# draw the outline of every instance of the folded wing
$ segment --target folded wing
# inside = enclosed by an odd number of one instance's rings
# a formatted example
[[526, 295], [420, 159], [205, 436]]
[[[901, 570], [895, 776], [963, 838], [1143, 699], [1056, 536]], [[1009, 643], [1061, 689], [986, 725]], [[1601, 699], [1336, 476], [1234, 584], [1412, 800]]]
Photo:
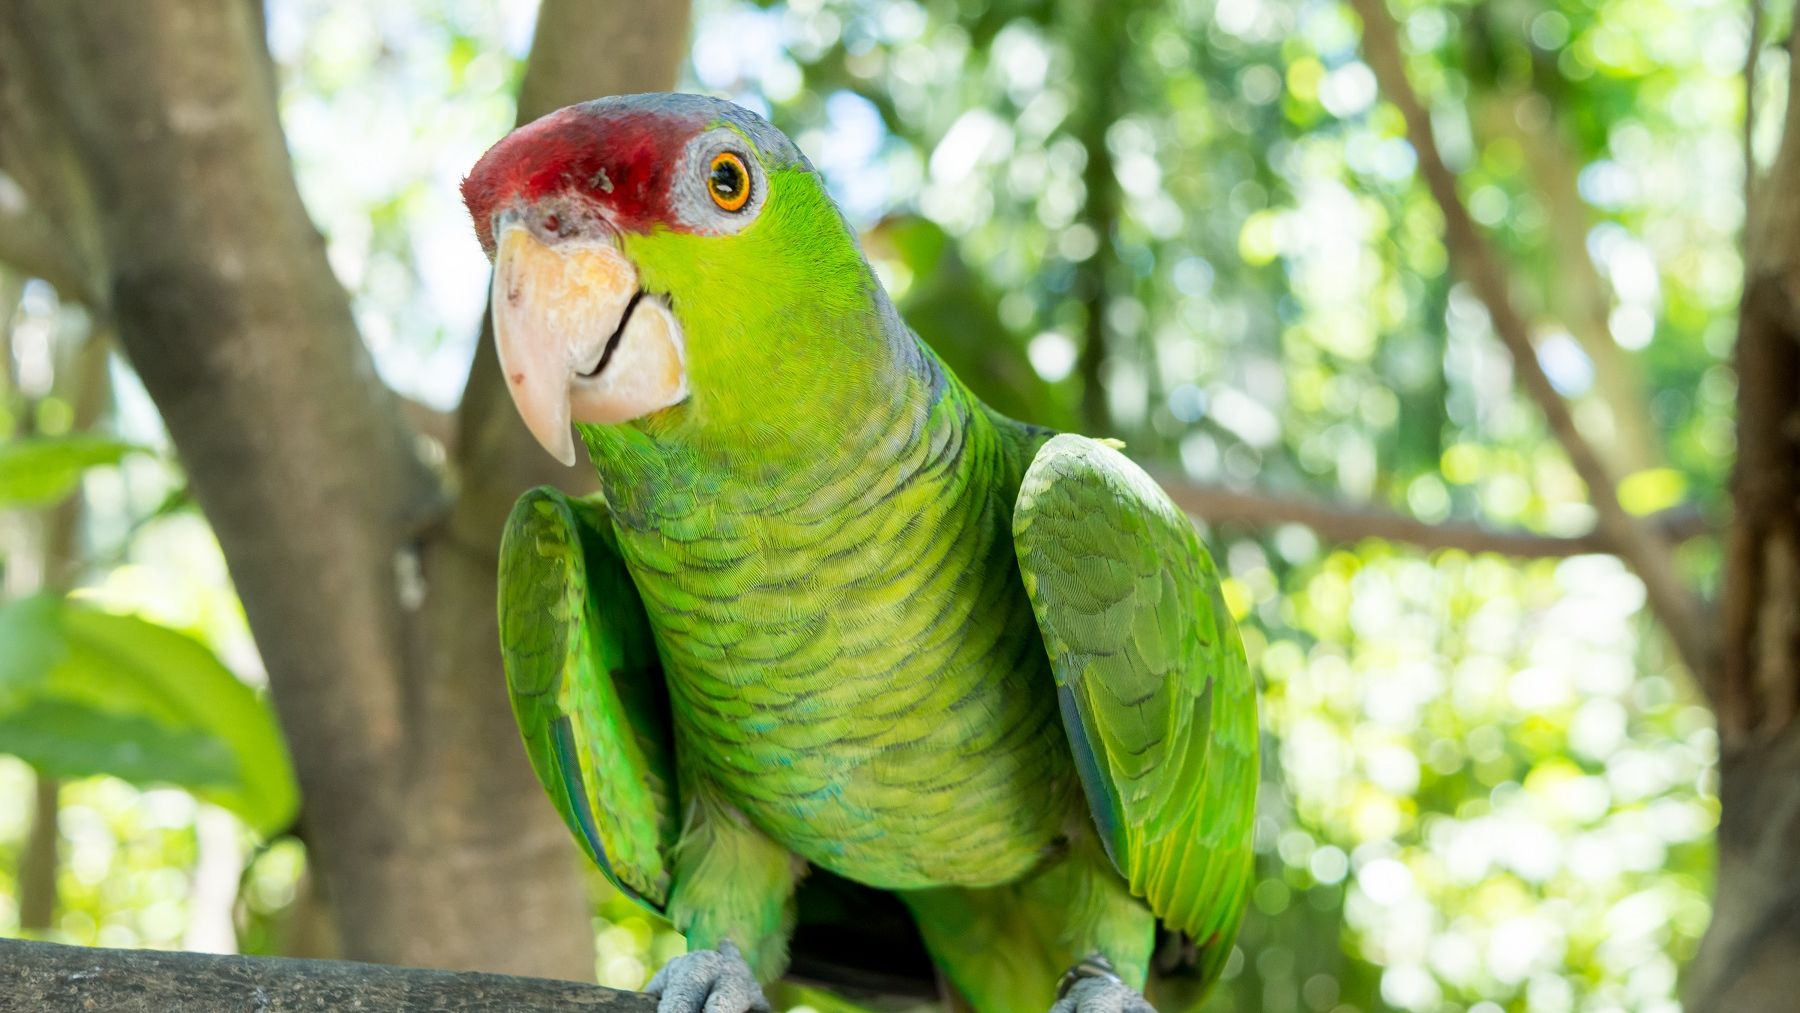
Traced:
[[642, 602], [622, 561], [604, 502], [569, 498], [548, 487], [522, 495], [508, 519], [501, 546], [499, 614], [503, 660], [513, 707], [532, 766], [563, 819], [588, 856], [618, 888], [661, 913], [667, 902], [679, 813], [665, 684]]
[[1251, 880], [1251, 833], [1258, 764], [1254, 686], [1236, 629], [1221, 596], [1218, 572], [1189, 520], [1142, 470], [1106, 443], [1064, 434], [1043, 445], [1024, 477], [1012, 523], [1021, 572], [1051, 659], [1066, 730], [1097, 830], [1115, 866], [1164, 922], [1196, 939], [1208, 981], [1219, 973], [1237, 930]]

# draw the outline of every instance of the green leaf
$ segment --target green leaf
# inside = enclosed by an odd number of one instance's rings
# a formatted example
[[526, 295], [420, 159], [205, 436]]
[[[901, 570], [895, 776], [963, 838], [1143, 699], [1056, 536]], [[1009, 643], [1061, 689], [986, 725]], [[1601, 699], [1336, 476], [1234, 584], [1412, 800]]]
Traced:
[[[258, 694], [235, 677], [206, 646], [186, 635], [134, 616], [107, 613], [78, 600], [28, 599], [8, 608], [0, 617], [26, 607], [15, 625], [37, 643], [33, 663], [17, 665], [29, 699], [10, 701], [0, 694], [0, 718], [12, 719], [47, 701], [113, 716], [118, 733], [136, 729], [134, 740], [147, 749], [187, 750], [185, 755], [138, 759], [127, 769], [105, 769], [107, 773], [137, 781], [134, 773], [159, 763], [164, 770], [205, 770], [205, 778], [165, 777], [234, 812], [263, 834], [275, 832], [289, 824], [298, 808], [298, 792], [288, 754], [271, 709]], [[13, 741], [14, 720], [0, 726], [0, 752], [23, 754]], [[42, 666], [45, 658], [53, 659], [46, 670], [27, 682], [31, 665]], [[163, 731], [159, 737], [128, 723], [152, 724]], [[209, 758], [215, 751], [230, 761], [221, 768]]]
[[49, 674], [67, 655], [58, 620], [61, 599], [47, 595], [35, 595], [0, 605], [0, 709], [21, 702], [46, 680]]
[[106, 437], [87, 434], [76, 434], [62, 437], [37, 437], [0, 443], [0, 507], [16, 506], [39, 507], [54, 504], [74, 490], [85, 470], [92, 467], [117, 464], [125, 455], [143, 448]]
[[1644, 516], [1673, 507], [1683, 500], [1687, 492], [1687, 478], [1680, 472], [1670, 468], [1652, 468], [1633, 473], [1622, 480], [1618, 488], [1618, 496], [1624, 509], [1635, 515]]
[[237, 781], [237, 761], [226, 744], [202, 731], [169, 727], [140, 715], [103, 710], [77, 702], [46, 697], [0, 716], [0, 740], [6, 751], [25, 760], [42, 773], [60, 777], [79, 777], [106, 774], [137, 783], [168, 782], [195, 789], [211, 786], [223, 789]]

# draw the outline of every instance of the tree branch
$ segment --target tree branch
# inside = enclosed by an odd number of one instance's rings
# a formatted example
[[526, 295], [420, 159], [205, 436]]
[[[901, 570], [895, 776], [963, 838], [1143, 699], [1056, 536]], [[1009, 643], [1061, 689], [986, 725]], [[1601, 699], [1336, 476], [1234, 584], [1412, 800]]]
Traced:
[[1732, 481], [1736, 520], [1729, 543], [1721, 616], [1725, 649], [1714, 695], [1724, 747], [1729, 750], [1774, 737], [1800, 714], [1800, 615], [1793, 603], [1800, 600], [1800, 364], [1800, 31], [1791, 35], [1790, 94], [1782, 143], [1775, 164], [1758, 187], [1757, 216], [1746, 224], [1745, 282], [1739, 321], [1736, 363], [1739, 385], [1737, 441], [1739, 454]]
[[436, 971], [349, 962], [212, 955], [180, 952], [102, 949], [0, 939], [0, 1006], [9, 1009], [77, 1009], [97, 1012], [154, 1009], [251, 1009], [273, 1013], [362, 1009], [412, 1013], [436, 1013], [504, 1009], [636, 1013], [653, 1013], [658, 1001], [648, 996], [572, 982], [477, 973]]
[[1748, 0], [1749, 13], [1747, 30], [1748, 42], [1744, 71], [1743, 97], [1744, 107], [1744, 123], [1742, 133], [1742, 154], [1744, 165], [1744, 203], [1746, 224], [1751, 220], [1757, 185], [1755, 158], [1756, 94], [1761, 51], [1763, 47], [1764, 0]]
[[1068, 3], [1072, 22], [1082, 26], [1087, 36], [1080, 49], [1083, 83], [1072, 130], [1087, 156], [1082, 175], [1085, 197], [1082, 221], [1094, 231], [1098, 244], [1094, 253], [1075, 266], [1074, 292], [1084, 303], [1084, 337], [1074, 369], [1081, 381], [1080, 410], [1083, 425], [1091, 432], [1111, 432], [1112, 418], [1102, 378], [1109, 349], [1107, 311], [1111, 299], [1112, 271], [1119, 260], [1116, 234], [1120, 210], [1120, 189], [1106, 134], [1118, 118], [1122, 95], [1119, 78], [1125, 66], [1124, 22], [1128, 13], [1119, 0]]
[[574, 860], [525, 763], [503, 763], [519, 750], [496, 669], [462, 659], [422, 672], [430, 634], [466, 627], [484, 587], [483, 615], [493, 612], [492, 573], [434, 627], [419, 622], [402, 586], [418, 571], [418, 523], [444, 495], [418, 458], [393, 396], [379, 381], [294, 185], [254, 4], [153, 0], [125, 6], [5, 0], [5, 14], [33, 41], [47, 106], [58, 109], [97, 202], [121, 341], [163, 415], [226, 557], [267, 667], [316, 835], [313, 857], [330, 883], [348, 954], [397, 962], [589, 974], [593, 957]]
[[[594, 485], [591, 469], [562, 469], [530, 438], [510, 400], [494, 358], [491, 331], [485, 330], [454, 426], [451, 472], [460, 478], [460, 491], [448, 514], [422, 538], [416, 567], [425, 595], [413, 642], [415, 654], [406, 678], [409, 728], [418, 745], [413, 760], [422, 776], [418, 843], [448, 868], [421, 885], [458, 924], [442, 927], [445, 942], [425, 954], [430, 964], [587, 979], [593, 973], [592, 932], [577, 865], [581, 860], [526, 761], [506, 696], [495, 607], [498, 544], [505, 517], [520, 491], [550, 481], [576, 492]], [[580, 0], [544, 0], [518, 101], [521, 120], [608, 92], [634, 92], [672, 87], [687, 41], [687, 3], [676, 0], [652, 5], [594, 4]], [[339, 912], [352, 901], [333, 891]]]
[[[36, 101], [64, 134], [101, 227], [106, 281], [123, 346], [161, 411], [223, 550], [265, 663], [305, 796], [312, 854], [328, 887], [346, 954], [380, 961], [575, 977], [592, 974], [592, 939], [575, 851], [526, 765], [501, 679], [494, 614], [495, 547], [520, 468], [544, 458], [526, 439], [457, 440], [465, 493], [454, 504], [422, 458], [397, 398], [379, 380], [298, 194], [278, 117], [259, 4], [148, 0], [127, 6], [58, 0], [0, 0], [0, 39], [28, 39]], [[527, 104], [593, 94], [593, 83], [665, 59], [657, 80], [671, 79], [685, 30], [685, 4], [660, 5], [656, 17], [634, 7], [548, 0], [528, 73]], [[625, 38], [638, 25], [670, 21], [682, 26], [660, 50]], [[484, 416], [522, 430], [498, 385]]]
[[391, 851], [390, 826], [361, 814], [402, 803], [381, 773], [402, 762], [396, 671], [404, 665], [393, 562], [439, 490], [416, 456], [393, 399], [377, 377], [293, 181], [251, 5], [189, 0], [150, 0], [125, 6], [10, 0], [40, 48], [38, 64], [98, 199], [121, 342], [161, 411], [222, 546], [277, 691], [275, 701], [291, 738], [312, 745], [295, 756], [308, 805], [339, 832], [368, 834], [346, 850]]
[[1767, 176], [1755, 185], [1755, 214], [1745, 219], [1745, 270], [1736, 349], [1738, 457], [1732, 479], [1735, 518], [1727, 545], [1720, 616], [1722, 642], [1719, 672], [1711, 688], [1720, 736], [1717, 874], [1711, 923], [1694, 958], [1683, 971], [1685, 1008], [1696, 1013], [1733, 1013], [1792, 1009], [1800, 955], [1800, 823], [1795, 820], [1796, 785], [1800, 783], [1800, 582], [1800, 31], [1790, 34], [1788, 101], [1781, 148]]
[[1363, 22], [1363, 51], [1385, 96], [1401, 111], [1424, 178], [1445, 219], [1446, 239], [1454, 265], [1486, 306], [1496, 334], [1511, 354], [1520, 385], [1538, 406], [1588, 492], [1597, 515], [1597, 530], [1645, 584], [1650, 609], [1667, 631], [1685, 664], [1704, 682], [1713, 671], [1713, 645], [1696, 597], [1678, 575], [1670, 547], [1622, 507], [1611, 472], [1579, 429], [1568, 406], [1551, 383], [1538, 360], [1525, 319], [1513, 302], [1506, 270], [1494, 249], [1480, 232], [1458, 192], [1456, 176], [1445, 164], [1432, 132], [1429, 115], [1407, 77], [1395, 21], [1382, 0], [1350, 0]]
[[[1454, 549], [1472, 553], [1491, 553], [1520, 558], [1559, 558], [1588, 554], [1613, 554], [1612, 545], [1596, 531], [1576, 536], [1559, 536], [1496, 528], [1469, 522], [1428, 522], [1394, 511], [1368, 507], [1354, 507], [1199, 485], [1160, 473], [1156, 479], [1180, 508], [1198, 520], [1213, 524], [1235, 524], [1263, 530], [1293, 523], [1309, 529], [1328, 543], [1352, 543], [1369, 537], [1428, 550]], [[1646, 519], [1669, 541], [1678, 542], [1706, 533], [1705, 521], [1697, 512], [1678, 508]]]
[[0, 5], [0, 260], [27, 275], [47, 280], [64, 299], [81, 302], [97, 313], [105, 313], [107, 303], [92, 196], [76, 164], [65, 127], [54, 114], [55, 105], [41, 100], [45, 90], [30, 52], [17, 5]]
[[[421, 540], [416, 569], [424, 594], [405, 681], [406, 717], [420, 775], [418, 845], [437, 854], [450, 872], [421, 885], [458, 924], [442, 927], [443, 943], [414, 946], [430, 964], [582, 978], [593, 975], [592, 935], [577, 866], [580, 859], [529, 769], [506, 698], [495, 608], [498, 546], [504, 520], [520, 491], [548, 482], [579, 492], [594, 485], [591, 469], [563, 469], [539, 448], [519, 419], [501, 378], [486, 320], [483, 334], [448, 444], [460, 489], [450, 509]], [[673, 86], [687, 43], [687, 3], [673, 1], [652, 5], [594, 4], [579, 0], [544, 0], [517, 102], [521, 123], [561, 106], [610, 93], [666, 89]], [[495, 932], [493, 910], [507, 910], [506, 928]], [[333, 889], [340, 913], [349, 900]]]

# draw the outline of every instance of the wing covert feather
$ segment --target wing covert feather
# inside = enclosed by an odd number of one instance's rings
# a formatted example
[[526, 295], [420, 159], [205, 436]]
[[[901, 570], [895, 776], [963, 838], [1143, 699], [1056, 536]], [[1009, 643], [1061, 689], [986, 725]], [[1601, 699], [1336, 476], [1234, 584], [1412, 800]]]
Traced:
[[1216, 976], [1236, 932], [1250, 884], [1252, 814], [1259, 770], [1254, 685], [1213, 562], [1189, 520], [1142, 470], [1107, 444], [1064, 434], [1041, 447], [1024, 477], [1012, 522], [1019, 564], [1052, 664], [1067, 732], [1101, 840], [1117, 868], [1164, 922], [1193, 936], [1202, 948], [1203, 973]]
[[578, 500], [545, 486], [525, 493], [516, 504], [503, 531], [499, 584], [499, 613], [502, 653], [512, 705], [533, 769], [584, 852], [619, 889], [660, 912], [667, 903], [678, 810], [666, 690], [643, 605], [618, 553], [606, 507], [600, 500]]

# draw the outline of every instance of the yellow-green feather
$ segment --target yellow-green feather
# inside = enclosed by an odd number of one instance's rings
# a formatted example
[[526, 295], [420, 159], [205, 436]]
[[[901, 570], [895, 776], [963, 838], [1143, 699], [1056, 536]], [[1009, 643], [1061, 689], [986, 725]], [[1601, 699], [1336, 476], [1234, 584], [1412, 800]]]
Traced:
[[1254, 686], [1210, 556], [1187, 519], [1149, 477], [1117, 451], [1097, 441], [1065, 434], [1045, 443], [1024, 478], [1013, 523], [1021, 570], [1044, 636], [1090, 806], [1114, 864], [1162, 920], [1196, 938], [1208, 978], [1220, 970], [1241, 918], [1251, 874], [1250, 834], [1258, 767]]
[[611, 528], [602, 503], [571, 500], [551, 488], [529, 491], [515, 505], [502, 538], [499, 609], [503, 658], [512, 704], [532, 765], [563, 819], [590, 857], [620, 889], [660, 911], [668, 902], [672, 850], [678, 833], [673, 759], [669, 747], [666, 701], [650, 631], [631, 580], [612, 548]]

